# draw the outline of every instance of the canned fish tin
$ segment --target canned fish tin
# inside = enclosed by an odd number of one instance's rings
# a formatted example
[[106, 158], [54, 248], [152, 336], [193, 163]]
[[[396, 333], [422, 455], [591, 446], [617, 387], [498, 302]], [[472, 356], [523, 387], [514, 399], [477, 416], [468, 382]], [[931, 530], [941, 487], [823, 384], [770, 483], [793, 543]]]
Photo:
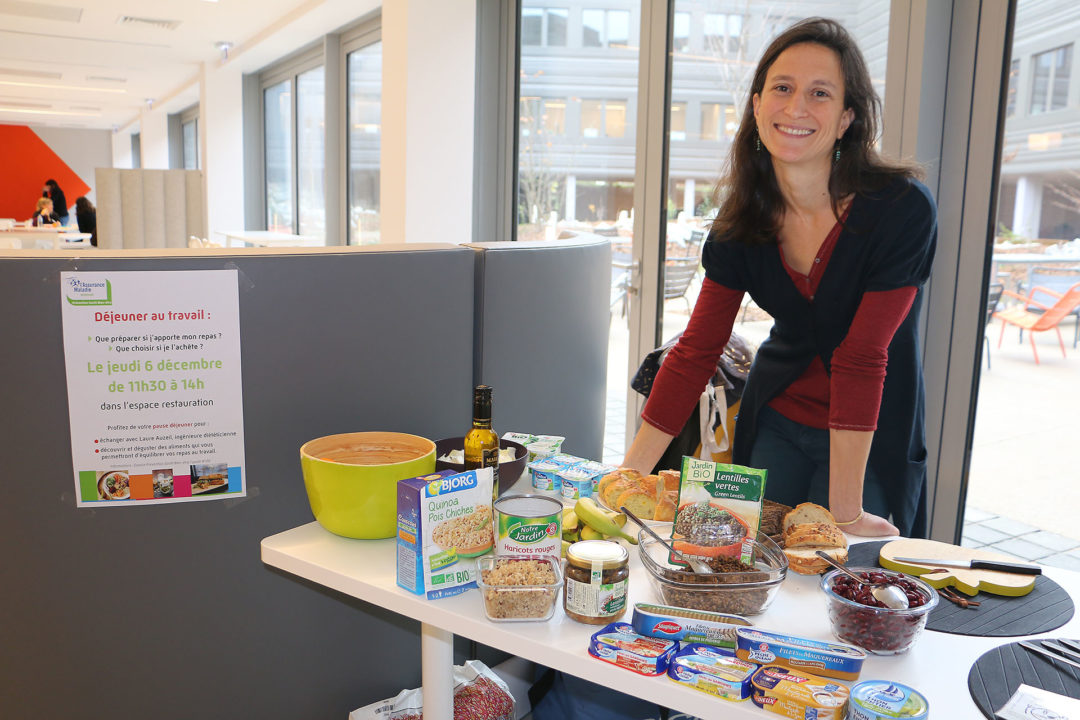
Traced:
[[890, 720], [894, 718], [902, 718], [906, 720], [926, 720], [929, 716], [929, 704], [925, 697], [915, 690], [903, 684], [881, 680], [868, 680], [852, 686], [848, 717], [854, 720]]
[[561, 536], [562, 503], [555, 498], [531, 494], [515, 494], [502, 496], [493, 505], [495, 516], [495, 554], [534, 557], [549, 556], [561, 562], [562, 541]]

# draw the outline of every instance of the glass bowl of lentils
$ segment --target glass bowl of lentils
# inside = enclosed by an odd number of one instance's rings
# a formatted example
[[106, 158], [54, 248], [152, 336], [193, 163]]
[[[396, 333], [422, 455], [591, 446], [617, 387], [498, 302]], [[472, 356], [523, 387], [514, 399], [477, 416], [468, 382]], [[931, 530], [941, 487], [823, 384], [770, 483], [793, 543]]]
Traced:
[[698, 574], [679, 564], [671, 562], [667, 548], [642, 530], [638, 535], [640, 561], [647, 571], [661, 604], [691, 609], [743, 615], [751, 615], [763, 613], [773, 600], [787, 574], [788, 562], [780, 547], [766, 535], [759, 532], [752, 543], [753, 551], [749, 563], [744, 563], [737, 557], [703, 557], [713, 569], [713, 574]]

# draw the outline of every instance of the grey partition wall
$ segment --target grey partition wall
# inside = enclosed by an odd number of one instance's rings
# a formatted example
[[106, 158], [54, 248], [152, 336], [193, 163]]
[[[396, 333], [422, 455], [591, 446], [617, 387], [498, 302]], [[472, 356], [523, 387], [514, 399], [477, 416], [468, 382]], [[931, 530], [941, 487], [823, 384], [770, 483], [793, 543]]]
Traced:
[[597, 460], [602, 458], [605, 415], [611, 264], [610, 238], [591, 236], [587, 239], [573, 239], [545, 242], [481, 243], [470, 245], [478, 251], [477, 298], [476, 380], [494, 386], [494, 423], [498, 432], [515, 431], [566, 436], [565, 450], [574, 454]]
[[[3, 398], [0, 456], [9, 493], [0, 506], [0, 537], [6, 550], [0, 573], [0, 717], [25, 719], [94, 718], [245, 718], [263, 720], [344, 719], [350, 710], [420, 683], [418, 626], [386, 610], [338, 595], [265, 567], [258, 559], [261, 538], [312, 521], [300, 473], [298, 447], [307, 439], [331, 433], [359, 430], [407, 431], [434, 438], [460, 434], [470, 418], [474, 250], [452, 246], [398, 247], [281, 256], [249, 253], [127, 258], [64, 257], [0, 259], [0, 300], [9, 308], [0, 355]], [[58, 280], [61, 270], [112, 271], [200, 270], [238, 268], [248, 497], [225, 501], [107, 509], [76, 509], [71, 461]]]

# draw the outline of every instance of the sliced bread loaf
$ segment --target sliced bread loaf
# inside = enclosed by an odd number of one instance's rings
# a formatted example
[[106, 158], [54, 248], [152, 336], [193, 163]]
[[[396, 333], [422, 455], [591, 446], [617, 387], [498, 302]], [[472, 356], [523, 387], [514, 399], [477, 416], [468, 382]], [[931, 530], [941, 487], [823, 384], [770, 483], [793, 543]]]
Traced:
[[816, 555], [816, 551], [822, 550], [838, 563], [843, 564], [848, 560], [848, 553], [846, 548], [808, 546], [796, 548], [785, 548], [784, 552], [788, 560], [789, 568], [794, 572], [801, 574], [818, 574], [830, 568], [829, 564], [823, 559]]
[[790, 528], [784, 539], [786, 548], [813, 547], [823, 547], [846, 548], [847, 544], [846, 536], [837, 526], [827, 523], [805, 523], [795, 525]]
[[794, 525], [819, 523], [835, 524], [835, 519], [829, 510], [818, 504], [806, 502], [798, 505], [783, 518], [783, 531], [785, 536]]

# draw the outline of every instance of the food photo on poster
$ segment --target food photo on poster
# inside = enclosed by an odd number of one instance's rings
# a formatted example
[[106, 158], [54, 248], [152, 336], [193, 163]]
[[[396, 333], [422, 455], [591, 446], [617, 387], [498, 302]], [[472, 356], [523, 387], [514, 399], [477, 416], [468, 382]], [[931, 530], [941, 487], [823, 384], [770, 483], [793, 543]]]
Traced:
[[241, 385], [239, 306], [236, 270], [165, 272], [61, 272], [60, 287], [73, 468], [77, 506], [126, 506], [216, 499], [244, 495], [244, 442]]

